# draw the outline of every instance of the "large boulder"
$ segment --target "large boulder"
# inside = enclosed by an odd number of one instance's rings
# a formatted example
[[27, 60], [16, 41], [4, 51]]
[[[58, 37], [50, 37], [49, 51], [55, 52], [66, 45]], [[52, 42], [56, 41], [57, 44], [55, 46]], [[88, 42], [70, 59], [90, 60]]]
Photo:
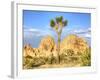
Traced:
[[82, 38], [77, 36], [77, 35], [72, 34], [64, 38], [62, 42], [61, 43], [61, 47], [60, 45], [62, 51], [63, 50], [70, 50], [74, 51], [75, 54], [84, 53], [82, 52], [87, 51], [85, 50], [89, 48], [89, 47], [85, 39]]
[[31, 57], [35, 57], [36, 56], [35, 51], [32, 47], [31, 45], [25, 45], [24, 47], [24, 51], [23, 56], [25, 57], [30, 56]]
[[55, 44], [53, 37], [49, 36], [47, 36], [43, 38], [40, 43], [39, 48], [43, 50], [52, 52], [54, 50]]

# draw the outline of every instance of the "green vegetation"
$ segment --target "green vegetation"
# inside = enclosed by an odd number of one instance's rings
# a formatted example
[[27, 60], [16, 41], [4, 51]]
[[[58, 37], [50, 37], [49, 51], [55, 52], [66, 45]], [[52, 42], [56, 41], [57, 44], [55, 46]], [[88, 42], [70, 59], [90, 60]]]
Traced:
[[24, 68], [31, 69], [37, 67], [41, 66], [39, 65], [44, 65], [46, 62], [46, 58], [42, 57], [38, 58], [37, 57], [31, 58], [27, 57], [29, 58], [25, 57], [24, 58], [24, 63], [23, 64]]
[[86, 50], [81, 56], [81, 60], [82, 64], [80, 65], [85, 66], [91, 66], [91, 50], [90, 49], [86, 49]]

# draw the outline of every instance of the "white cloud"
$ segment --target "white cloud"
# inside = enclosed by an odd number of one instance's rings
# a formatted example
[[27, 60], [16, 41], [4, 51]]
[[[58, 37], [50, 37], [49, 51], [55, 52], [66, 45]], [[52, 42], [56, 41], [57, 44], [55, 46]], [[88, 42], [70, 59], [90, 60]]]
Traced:
[[38, 33], [42, 32], [38, 29], [30, 28], [28, 29], [24, 29], [24, 32], [29, 32]]
[[91, 34], [87, 33], [88, 34], [84, 34], [84, 37], [89, 38], [91, 37]]
[[51, 34], [52, 36], [52, 32], [48, 29], [43, 30], [39, 29], [31, 28], [25, 28], [24, 31], [24, 37], [30, 37], [37, 36], [41, 36], [50, 35]]
[[91, 33], [91, 32], [90, 28], [86, 29], [80, 29], [74, 30], [71, 32], [78, 34], [80, 34]]
[[68, 29], [64, 30], [63, 35], [66, 36], [68, 34], [75, 34], [80, 36], [81, 37], [87, 38], [91, 38], [91, 28], [86, 28], [88, 29]]
[[81, 29], [72, 31], [73, 33], [85, 38], [91, 38], [91, 29], [89, 28], [87, 29]]

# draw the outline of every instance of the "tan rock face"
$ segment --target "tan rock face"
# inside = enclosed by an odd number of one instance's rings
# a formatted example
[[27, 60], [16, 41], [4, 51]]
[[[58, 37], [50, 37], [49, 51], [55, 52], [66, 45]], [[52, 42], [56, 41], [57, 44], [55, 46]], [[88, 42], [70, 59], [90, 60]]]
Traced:
[[[51, 36], [47, 36], [43, 38], [40, 43], [39, 48], [33, 48], [29, 45], [26, 45], [24, 48], [24, 55], [22, 56], [26, 57], [24, 56], [38, 57], [48, 57], [52, 56], [57, 57], [58, 56], [57, 53], [57, 48], [53, 38]], [[85, 51], [87, 50], [85, 49], [89, 49], [89, 47], [87, 43], [84, 39], [79, 37], [75, 35], [69, 35], [69, 36], [63, 39], [63, 41], [61, 41], [60, 48], [60, 54], [59, 52], [60, 55], [64, 53], [66, 53], [67, 56], [67, 53], [73, 53], [77, 54], [82, 53]]]
[[33, 57], [37, 54], [35, 54], [35, 50], [29, 45], [25, 45], [24, 48], [24, 57], [29, 56]]
[[40, 48], [47, 51], [53, 51], [55, 46], [55, 43], [53, 37], [49, 36], [44, 37], [42, 40], [41, 40], [39, 48]]
[[79, 37], [75, 35], [69, 35], [68, 37], [64, 38], [62, 42], [61, 43], [61, 50], [68, 49], [72, 49], [77, 55], [77, 53], [81, 53], [87, 49], [88, 48], [89, 48], [88, 44], [87, 43], [84, 39]]

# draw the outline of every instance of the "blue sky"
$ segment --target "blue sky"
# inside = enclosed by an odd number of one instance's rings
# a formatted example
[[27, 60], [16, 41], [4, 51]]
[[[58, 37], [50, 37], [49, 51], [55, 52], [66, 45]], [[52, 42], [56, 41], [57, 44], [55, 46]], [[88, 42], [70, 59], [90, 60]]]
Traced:
[[70, 34], [75, 34], [81, 37], [84, 37], [90, 45], [91, 41], [91, 29], [90, 31], [91, 23], [91, 14], [89, 13], [83, 13], [67, 12], [58, 12], [42, 11], [27, 10], [23, 10], [23, 19], [24, 35], [24, 44], [30, 44], [34, 47], [38, 47], [38, 46], [40, 42], [40, 41], [44, 36], [49, 35], [53, 36], [55, 38], [55, 42], [57, 40], [56, 38], [57, 34], [55, 32], [50, 26], [50, 21], [51, 19], [55, 19], [56, 16], [64, 16], [62, 17], [66, 20], [68, 20], [68, 24], [63, 30], [61, 38], [63, 39], [65, 37]]

